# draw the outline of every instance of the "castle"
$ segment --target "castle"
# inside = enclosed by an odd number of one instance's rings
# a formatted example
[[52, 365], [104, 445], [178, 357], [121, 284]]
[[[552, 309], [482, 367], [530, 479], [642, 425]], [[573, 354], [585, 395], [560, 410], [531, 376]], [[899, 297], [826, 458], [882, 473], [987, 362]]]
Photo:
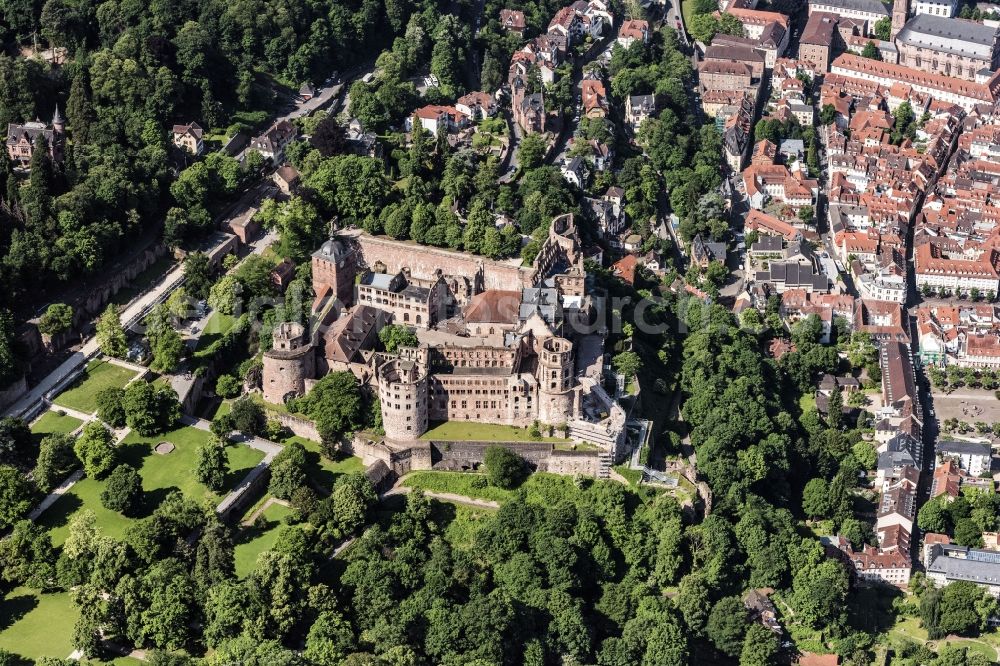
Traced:
[[[475, 255], [378, 237], [354, 229], [339, 231], [312, 256], [315, 328], [310, 334], [301, 324], [283, 323], [274, 332], [274, 348], [264, 355], [263, 388], [265, 401], [279, 404], [308, 390], [317, 377], [338, 369], [349, 371], [378, 393], [387, 445], [400, 449], [416, 446], [434, 423], [454, 420], [523, 427], [538, 423], [553, 427], [573, 442], [587, 444], [592, 460], [582, 468], [599, 475], [624, 454], [626, 412], [601, 386], [605, 332], [598, 298], [588, 290], [579, 238], [572, 213], [553, 219], [548, 235], [533, 263], [526, 267], [518, 260], [496, 261]], [[418, 344], [389, 354], [382, 350], [377, 332], [390, 322], [415, 331]], [[541, 468], [565, 467], [548, 464], [546, 456], [535, 460]]]

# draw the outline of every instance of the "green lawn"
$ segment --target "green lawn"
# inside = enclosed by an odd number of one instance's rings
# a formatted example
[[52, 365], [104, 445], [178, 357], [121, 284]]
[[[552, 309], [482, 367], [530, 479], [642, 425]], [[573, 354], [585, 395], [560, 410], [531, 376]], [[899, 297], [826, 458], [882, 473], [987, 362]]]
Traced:
[[209, 420], [213, 421], [218, 418], [222, 417], [228, 414], [232, 411], [232, 400], [224, 400], [220, 402]]
[[294, 436], [284, 441], [286, 444], [297, 442], [301, 444], [307, 449], [310, 460], [308, 472], [310, 478], [322, 488], [330, 490], [339, 475], [364, 472], [364, 466], [361, 458], [353, 456], [346, 456], [337, 460], [331, 460], [322, 455], [320, 445], [316, 442], [298, 436]]
[[[193, 473], [195, 467], [197, 447], [209, 439], [210, 433], [190, 427], [183, 427], [163, 435], [146, 439], [133, 432], [118, 446], [121, 460], [139, 468], [145, 494], [145, 505], [141, 515], [149, 515], [172, 490], [179, 490], [193, 500], [206, 500], [214, 504], [222, 498], [198, 482]], [[102, 506], [100, 496], [106, 482], [84, 477], [43, 514], [40, 523], [50, 528], [54, 545], [62, 544], [68, 534], [68, 524], [74, 514], [85, 508], [95, 512], [98, 526], [109, 536], [120, 537], [131, 520]], [[226, 447], [230, 470], [226, 482], [226, 488], [233, 488], [263, 457], [263, 453], [245, 446], [233, 444]], [[157, 443], [164, 440], [172, 442], [177, 448], [172, 452], [163, 456], [152, 452]]]
[[54, 401], [56, 405], [60, 405], [89, 414], [97, 410], [96, 396], [102, 390], [113, 387], [122, 388], [137, 375], [134, 371], [103, 360], [93, 360], [87, 366], [84, 372], [73, 384], [70, 388], [56, 397]]
[[28, 660], [34, 660], [44, 655], [64, 659], [73, 651], [72, 640], [73, 629], [78, 613], [68, 593], [40, 594], [27, 588], [20, 587], [12, 590], [0, 599], [0, 649], [8, 650]]
[[215, 311], [208, 320], [196, 346], [196, 351], [204, 349], [208, 347], [223, 336], [235, 325], [237, 318]]
[[446, 526], [443, 537], [454, 547], [464, 549], [470, 547], [477, 532], [487, 524], [495, 512], [490, 509], [485, 509], [457, 504], [435, 501], [435, 513], [446, 512]]
[[693, 0], [681, 0], [681, 12], [685, 28], [690, 28], [694, 13]]
[[236, 573], [238, 577], [243, 578], [252, 571], [260, 554], [273, 548], [283, 526], [283, 519], [292, 513], [292, 509], [279, 504], [271, 504], [260, 516], [267, 521], [264, 525], [245, 528], [237, 535], [234, 552]]
[[451, 441], [512, 441], [527, 442], [531, 441], [564, 442], [570, 441], [563, 438], [543, 437], [538, 440], [532, 439], [529, 434], [529, 429], [519, 428], [512, 426], [451, 420], [435, 425], [422, 435], [421, 439], [428, 440]]
[[525, 491], [527, 501], [540, 504], [552, 505], [565, 498], [572, 498], [583, 492], [575, 487], [571, 478], [555, 474], [539, 472], [531, 475], [517, 489], [509, 490], [491, 486], [477, 487], [486, 479], [485, 475], [465, 472], [421, 471], [411, 473], [405, 477], [403, 485], [428, 491], [452, 493], [469, 497], [500, 502], [510, 500], [521, 490]]
[[626, 479], [627, 479], [630, 485], [637, 486], [640, 484], [642, 477], [642, 470], [634, 470], [629, 467], [628, 464], [614, 466], [614, 470], [620, 474]]
[[72, 416], [61, 414], [51, 410], [44, 413], [36, 422], [31, 425], [31, 431], [39, 441], [47, 435], [56, 434], [68, 434], [72, 432], [82, 425], [82, 421]]

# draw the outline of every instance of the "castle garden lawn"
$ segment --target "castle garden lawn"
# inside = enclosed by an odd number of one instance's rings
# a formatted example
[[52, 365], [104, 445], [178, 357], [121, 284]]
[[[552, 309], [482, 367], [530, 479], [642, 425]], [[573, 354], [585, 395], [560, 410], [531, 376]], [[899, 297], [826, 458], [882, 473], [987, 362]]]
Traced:
[[487, 441], [510, 442], [533, 442], [537, 441], [562, 443], [570, 440], [562, 438], [544, 437], [534, 440], [529, 434], [529, 429], [505, 425], [470, 422], [451, 420], [433, 426], [420, 437], [424, 440], [453, 441]]
[[[139, 517], [149, 516], [171, 491], [180, 490], [186, 497], [215, 504], [221, 500], [221, 496], [208, 490], [194, 476], [197, 447], [209, 439], [210, 433], [190, 427], [183, 427], [165, 434], [146, 439], [133, 432], [119, 445], [120, 460], [139, 468], [145, 494], [145, 505]], [[104, 508], [99, 497], [106, 482], [84, 477], [42, 515], [39, 523], [50, 528], [53, 544], [61, 545], [68, 535], [68, 525], [73, 515], [85, 508], [93, 511], [97, 519], [97, 524], [107, 536], [120, 537], [132, 520], [118, 513]], [[232, 444], [226, 447], [230, 470], [226, 480], [226, 490], [234, 487], [263, 457], [263, 453], [243, 445]], [[155, 454], [152, 449], [161, 441], [168, 441], [174, 444], [175, 450], [165, 455]]]
[[215, 311], [208, 320], [196, 346], [196, 351], [204, 349], [208, 347], [223, 336], [235, 325], [237, 318]]
[[68, 389], [55, 398], [53, 403], [88, 414], [95, 412], [97, 408], [97, 394], [103, 390], [114, 387], [122, 388], [138, 374], [130, 369], [116, 365], [104, 360], [94, 360], [89, 363], [80, 378]]
[[72, 416], [58, 413], [50, 410], [46, 412], [36, 421], [31, 426], [31, 431], [38, 441], [51, 434], [68, 434], [72, 432], [82, 425], [82, 421]]
[[245, 528], [237, 535], [234, 552], [236, 575], [241, 578], [246, 577], [253, 569], [260, 554], [273, 548], [281, 531], [284, 527], [283, 519], [287, 516], [292, 514], [292, 509], [279, 504], [270, 504], [258, 520], [262, 519], [266, 522], [259, 527], [255, 525]]
[[28, 588], [18, 587], [7, 593], [0, 601], [0, 648], [14, 653], [27, 660], [35, 660], [40, 657], [47, 656], [64, 659], [73, 651], [72, 634], [78, 613], [67, 592], [42, 594]]

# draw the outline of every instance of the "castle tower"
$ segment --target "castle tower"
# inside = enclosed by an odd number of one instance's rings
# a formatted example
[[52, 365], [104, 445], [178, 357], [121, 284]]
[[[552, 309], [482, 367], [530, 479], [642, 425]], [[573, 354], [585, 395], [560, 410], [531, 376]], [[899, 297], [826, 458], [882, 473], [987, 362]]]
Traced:
[[897, 35], [902, 29], [907, 21], [908, 9], [908, 0], [894, 0], [892, 13], [890, 42], [894, 42]]
[[262, 382], [264, 401], [281, 406], [290, 397], [303, 395], [305, 391], [305, 380], [315, 378], [315, 354], [311, 343], [306, 337], [305, 328], [300, 324], [293, 322], [283, 322], [277, 326], [273, 332], [273, 348], [265, 353], [262, 360]]
[[401, 442], [415, 440], [428, 429], [428, 351], [426, 347], [419, 349], [402, 349], [399, 357], [389, 360], [378, 368], [378, 389], [385, 435], [388, 439]]
[[65, 122], [57, 104], [55, 110], [52, 121], [52, 128], [56, 134], [60, 134], [64, 133], [65, 129]]
[[318, 251], [312, 255], [312, 273], [313, 287], [317, 297], [316, 305], [330, 297], [336, 298], [345, 306], [351, 305], [354, 300], [355, 278], [358, 272], [357, 259], [357, 251], [342, 240], [334, 238], [325, 242]]
[[538, 419], [543, 423], [554, 425], [565, 422], [571, 417], [574, 400], [574, 355], [573, 344], [568, 340], [558, 337], [550, 337], [543, 341], [539, 352], [538, 379], [539, 392], [538, 401]]

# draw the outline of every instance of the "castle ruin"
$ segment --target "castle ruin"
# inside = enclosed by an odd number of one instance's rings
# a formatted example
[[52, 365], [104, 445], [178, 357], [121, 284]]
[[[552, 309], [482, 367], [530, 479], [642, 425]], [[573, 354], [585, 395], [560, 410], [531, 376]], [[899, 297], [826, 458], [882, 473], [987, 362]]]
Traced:
[[[545, 242], [531, 266], [378, 237], [356, 230], [339, 231], [313, 255], [314, 314], [319, 327], [311, 340], [300, 324], [281, 324], [275, 332], [275, 347], [264, 355], [263, 384], [266, 401], [279, 404], [305, 392], [316, 375], [344, 369], [353, 373], [379, 396], [385, 433], [383, 445], [397, 452], [428, 449], [428, 441], [420, 438], [436, 423], [455, 420], [522, 427], [536, 423], [556, 428], [573, 442], [587, 445], [588, 461], [565, 461], [551, 444], [535, 443], [529, 458], [542, 469], [606, 476], [609, 466], [624, 457], [626, 411], [601, 388], [604, 340], [599, 303], [588, 290], [579, 239], [572, 213], [554, 219]], [[381, 348], [377, 331], [391, 322], [414, 330], [418, 344], [387, 355]], [[412, 457], [432, 460], [445, 448], [430, 441], [431, 452], [414, 453]], [[475, 447], [465, 446], [470, 465], [478, 462]]]

